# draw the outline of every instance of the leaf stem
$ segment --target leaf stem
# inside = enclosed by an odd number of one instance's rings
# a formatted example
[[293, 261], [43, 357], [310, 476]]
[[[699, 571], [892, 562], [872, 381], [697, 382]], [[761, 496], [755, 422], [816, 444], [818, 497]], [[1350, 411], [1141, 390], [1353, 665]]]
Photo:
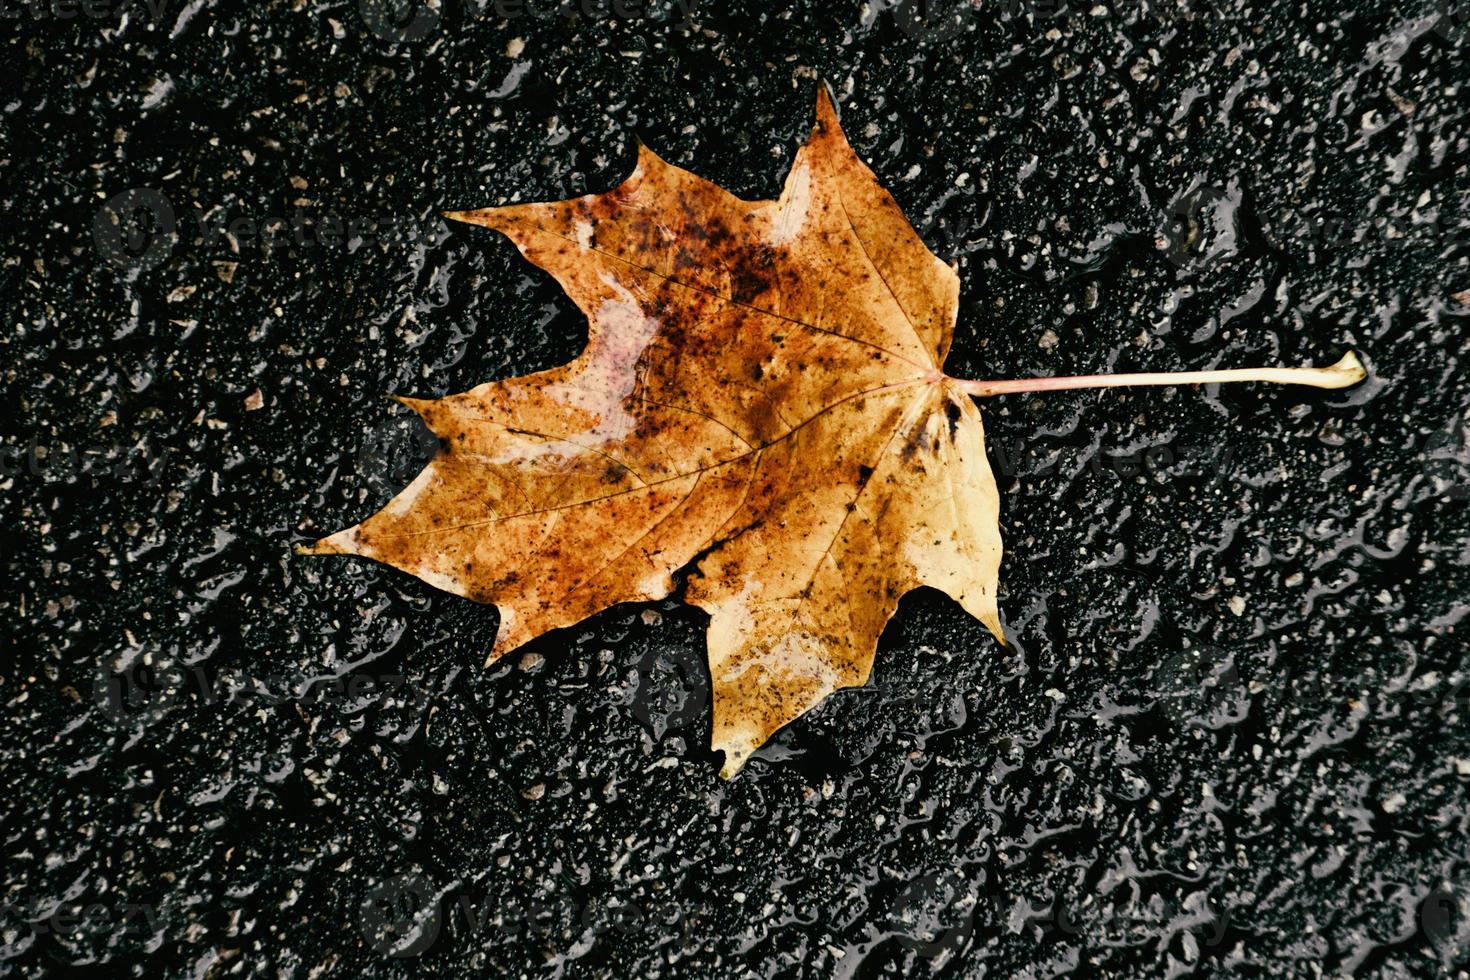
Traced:
[[1363, 380], [1367, 374], [1355, 353], [1350, 351], [1334, 364], [1324, 368], [1257, 368], [1153, 373], [1111, 374], [1002, 380], [973, 380], [947, 379], [950, 385], [977, 397], [1018, 393], [1129, 386], [1202, 384], [1244, 381], [1260, 381], [1283, 384], [1298, 384], [1330, 389], [1349, 387]]

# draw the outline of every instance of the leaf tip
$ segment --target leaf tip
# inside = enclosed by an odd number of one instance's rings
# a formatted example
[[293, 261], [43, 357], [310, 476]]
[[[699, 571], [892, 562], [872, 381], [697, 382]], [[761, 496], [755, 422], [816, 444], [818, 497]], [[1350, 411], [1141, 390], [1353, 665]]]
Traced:
[[507, 602], [482, 598], [477, 601], [494, 604], [499, 614], [499, 623], [497, 627], [495, 639], [485, 661], [486, 666], [524, 645], [548, 629], [544, 626], [538, 633], [534, 626], [529, 626], [522, 618], [520, 613]]
[[840, 122], [836, 107], [836, 102], [829, 84], [824, 80], [819, 80], [817, 88], [816, 129], [822, 130], [830, 126], [836, 128], [840, 127]]
[[298, 555], [320, 556], [351, 555], [362, 554], [358, 546], [357, 538], [358, 526], [353, 526], [310, 543], [294, 545], [293, 552]]
[[749, 760], [752, 752], [762, 744], [760, 740], [752, 738], [750, 734], [727, 731], [722, 737], [713, 738], [711, 744], [712, 751], [723, 752], [724, 761], [719, 772], [720, 778], [725, 781], [734, 778]]
[[440, 212], [441, 216], [447, 219], [464, 223], [490, 227], [494, 227], [492, 216], [497, 209], [493, 208], [481, 208], [468, 210], [448, 210]]
[[389, 394], [384, 397], [394, 403], [415, 412], [432, 430], [433, 423], [430, 413], [432, 409], [436, 404], [436, 400]]

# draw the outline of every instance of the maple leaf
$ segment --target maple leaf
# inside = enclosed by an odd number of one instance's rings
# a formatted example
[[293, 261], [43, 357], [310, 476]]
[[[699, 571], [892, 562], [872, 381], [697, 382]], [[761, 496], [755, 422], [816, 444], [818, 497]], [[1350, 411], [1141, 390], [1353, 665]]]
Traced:
[[713, 694], [712, 747], [726, 755], [722, 775], [731, 776], [773, 733], [839, 689], [867, 682], [881, 633], [905, 592], [924, 584], [945, 592], [1005, 642], [996, 602], [1002, 550], [997, 489], [986, 456], [982, 419], [971, 396], [1050, 388], [1259, 378], [1339, 387], [1363, 376], [1351, 354], [1333, 368], [1254, 371], [986, 382], [955, 379], [942, 372], [958, 311], [959, 275], [930, 252], [843, 135], [832, 100], [823, 86], [811, 135], [797, 155], [778, 201], [744, 201], [640, 147], [632, 176], [609, 192], [568, 200], [449, 213], [450, 217], [498, 230], [557, 280], [590, 321], [586, 351], [567, 366], [477, 387], [439, 400], [402, 398], [441, 440], [437, 456], [381, 512], [302, 551], [365, 556], [400, 568], [445, 591], [499, 607], [501, 619], [490, 660], [619, 602], [657, 600], [674, 590], [674, 572], [696, 560], [684, 598], [709, 613], [707, 647]]

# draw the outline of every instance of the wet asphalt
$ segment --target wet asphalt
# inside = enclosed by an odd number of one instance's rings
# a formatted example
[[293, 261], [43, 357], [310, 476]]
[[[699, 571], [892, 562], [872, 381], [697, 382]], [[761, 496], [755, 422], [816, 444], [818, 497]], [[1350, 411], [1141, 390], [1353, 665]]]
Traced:
[[[5, 559], [0, 975], [178, 977], [1445, 976], [1470, 970], [1470, 654], [1462, 637], [1470, 604], [1470, 114], [1470, 7], [1436, 4], [950, 2], [459, 3], [4, 0], [1, 123], [0, 541]], [[1348, 392], [1250, 385], [1011, 396], [982, 405], [1002, 496], [1004, 649], [941, 593], [911, 593], [883, 636], [871, 686], [839, 694], [784, 731], [728, 784], [709, 750], [703, 614], [671, 600], [614, 608], [482, 668], [497, 614], [373, 563], [296, 558], [291, 546], [362, 519], [406, 484], [435, 445], [385, 394], [439, 395], [565, 363], [582, 348], [587, 325], [554, 283], [491, 232], [444, 224], [439, 211], [609, 189], [631, 169], [636, 139], [746, 198], [775, 195], [807, 127], [819, 78], [835, 87], [848, 134], [938, 255], [959, 261], [963, 297], [949, 372], [973, 378], [1320, 363], [1357, 349], [1371, 378]]]

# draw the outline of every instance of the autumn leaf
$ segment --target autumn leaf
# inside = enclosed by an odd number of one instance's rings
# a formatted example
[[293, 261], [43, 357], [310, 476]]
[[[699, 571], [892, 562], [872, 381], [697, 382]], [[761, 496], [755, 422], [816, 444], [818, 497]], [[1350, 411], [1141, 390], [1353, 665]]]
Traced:
[[708, 652], [713, 694], [712, 748], [724, 752], [729, 777], [776, 731], [839, 689], [867, 682], [880, 634], [905, 592], [925, 584], [948, 594], [1005, 642], [995, 600], [1002, 552], [996, 485], [988, 463], [976, 395], [1098, 384], [1154, 384], [1248, 377], [1341, 387], [1363, 376], [1352, 354], [1332, 368], [1090, 378], [984, 382], [953, 379], [942, 370], [958, 314], [957, 271], [929, 252], [892, 198], [847, 143], [826, 89], [818, 95], [817, 120], [776, 201], [745, 201], [639, 147], [637, 167], [620, 187], [576, 199], [451, 213], [454, 218], [500, 231], [559, 282], [590, 321], [587, 349], [567, 366], [478, 387], [443, 399], [403, 399], [441, 440], [438, 455], [380, 512], [303, 550], [311, 553], [361, 555], [398, 567], [445, 591], [498, 607], [501, 617], [490, 660], [619, 602], [658, 600], [675, 590], [673, 572], [694, 562], [684, 599], [709, 613]]

